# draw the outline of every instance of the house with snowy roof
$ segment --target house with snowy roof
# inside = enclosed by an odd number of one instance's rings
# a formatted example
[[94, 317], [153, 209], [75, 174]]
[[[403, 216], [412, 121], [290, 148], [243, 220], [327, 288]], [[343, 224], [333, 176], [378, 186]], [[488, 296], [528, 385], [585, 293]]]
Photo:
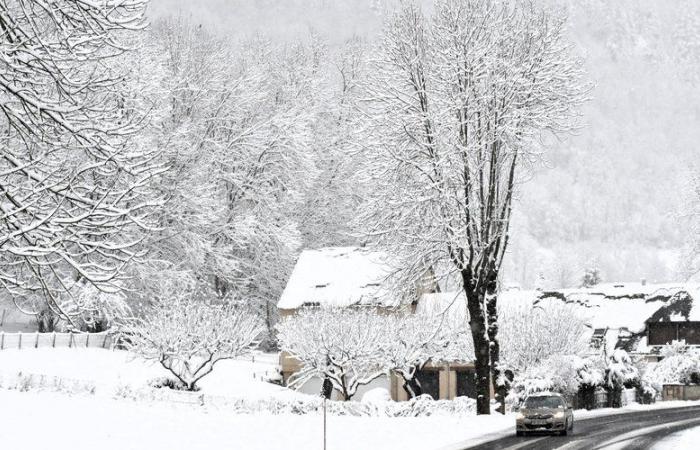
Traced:
[[[630, 283], [603, 284], [588, 288], [541, 291], [529, 295], [534, 304], [539, 304], [545, 307], [548, 301], [561, 301], [578, 309], [591, 328], [591, 350], [610, 354], [616, 349], [622, 349], [651, 361], [656, 361], [662, 347], [683, 339], [687, 345], [700, 345], [700, 307], [694, 299], [700, 295], [700, 284], [686, 283], [664, 284]], [[520, 294], [521, 298], [529, 294]]]
[[[427, 274], [425, 282], [417, 283], [414, 292], [407, 297], [398, 297], [391, 291], [389, 279], [397, 269], [396, 263], [388, 253], [375, 248], [351, 247], [333, 247], [302, 251], [278, 303], [279, 314], [283, 317], [305, 307], [372, 307], [389, 312], [407, 308], [414, 313], [434, 313], [448, 307], [453, 301], [449, 294], [440, 294], [438, 287]], [[473, 361], [445, 364], [438, 362], [429, 363], [415, 374], [424, 392], [435, 398], [448, 399], [463, 395], [475, 397]], [[393, 375], [389, 378], [381, 378], [360, 389], [358, 398], [369, 389], [383, 387], [388, 390], [394, 400], [407, 400], [407, 395], [402, 386], [403, 382]], [[283, 379], [286, 384], [292, 375], [300, 369], [300, 362], [283, 352], [279, 357]], [[302, 392], [320, 393], [320, 380], [312, 380], [301, 388]]]

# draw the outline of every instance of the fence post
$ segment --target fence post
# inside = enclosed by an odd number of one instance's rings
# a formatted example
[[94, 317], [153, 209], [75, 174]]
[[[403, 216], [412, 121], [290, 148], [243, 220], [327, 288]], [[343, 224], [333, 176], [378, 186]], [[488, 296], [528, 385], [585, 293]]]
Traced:
[[73, 339], [73, 333], [71, 332], [70, 331], [69, 338], [68, 348], [71, 348], [71, 346]]
[[103, 349], [107, 347], [107, 341], [108, 335], [106, 332], [104, 335], [103, 344], [102, 342], [102, 347]]
[[88, 332], [86, 336], [86, 348], [90, 347], [89, 346], [89, 341], [90, 333]]
[[18, 349], [21, 349], [22, 347], [22, 337], [23, 333], [21, 332], [19, 332], [18, 335], [19, 336], [18, 343]]
[[0, 350], [4, 349], [5, 332], [3, 331], [1, 332], [0, 333]]
[[3, 309], [2, 311], [2, 315], [0, 319], [0, 326], [4, 325], [4, 320], [6, 312], [6, 309]]
[[53, 331], [52, 342], [52, 348], [55, 348], [56, 337], [56, 333], [57, 332]]
[[35, 349], [38, 348], [39, 334], [38, 330], [36, 333], [35, 331]]

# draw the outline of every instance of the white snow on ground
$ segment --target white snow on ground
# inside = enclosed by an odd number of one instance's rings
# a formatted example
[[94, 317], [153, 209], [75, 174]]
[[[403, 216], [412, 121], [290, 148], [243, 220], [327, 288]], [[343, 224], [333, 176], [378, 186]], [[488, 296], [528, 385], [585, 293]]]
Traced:
[[[166, 374], [160, 367], [134, 358], [126, 352], [97, 349], [32, 349], [0, 351], [0, 448], [44, 448], [80, 450], [98, 447], [102, 450], [145, 449], [163, 448], [184, 449], [244, 448], [249, 449], [321, 449], [323, 420], [321, 413], [297, 414], [239, 414], [230, 405], [213, 403], [201, 406], [173, 401], [155, 400], [139, 396], [122, 398], [114, 392], [125, 385], [134, 388], [144, 387], [149, 379]], [[403, 450], [435, 448], [455, 449], [514, 433], [514, 414], [485, 416], [363, 417], [327, 415], [328, 448], [334, 450], [399, 448]], [[262, 374], [275, 368], [277, 355], [257, 355], [255, 361], [222, 361], [212, 375], [202, 380], [202, 393], [250, 399], [310, 397], [258, 380]], [[1, 382], [15, 376], [19, 372], [89, 381], [96, 387], [93, 395], [83, 390], [55, 392], [51, 389], [32, 388], [27, 392], [7, 388], [14, 385]], [[649, 406], [633, 404], [625, 408], [575, 412], [576, 419], [650, 409], [684, 406], [700, 402], [667, 402]], [[61, 439], [67, 432], [73, 437]]]
[[[296, 449], [311, 450], [323, 448], [323, 415], [237, 415], [225, 410], [189, 409], [181, 405], [157, 403], [153, 404], [88, 396], [70, 396], [47, 392], [23, 392], [0, 390], [0, 445], [9, 449], [48, 448], [59, 450], [77, 450], [98, 448], [102, 450], [177, 449], [238, 449], [255, 450]], [[439, 447], [493, 430], [512, 425], [513, 417], [480, 417], [452, 418], [448, 417], [394, 418], [327, 416], [328, 448], [335, 450], [366, 450], [383, 449], [422, 450]]]
[[[20, 371], [24, 374], [43, 375], [90, 382], [96, 387], [96, 392], [111, 395], [114, 390], [128, 386], [135, 389], [148, 386], [148, 382], [158, 377], [168, 376], [173, 377], [157, 363], [152, 363], [136, 357], [128, 352], [91, 348], [41, 348], [37, 349], [8, 349], [0, 351], [0, 377], [8, 378], [16, 376]], [[199, 382], [202, 394], [254, 398], [276, 396], [299, 396], [304, 395], [283, 387], [262, 381], [262, 377], [274, 376], [277, 363], [277, 354], [257, 354], [254, 360], [224, 360], [217, 363], [214, 371]]]
[[700, 427], [693, 427], [670, 435], [657, 443], [652, 448], [652, 450], [661, 450], [676, 449], [680, 450], [689, 449], [697, 449], [700, 441]]

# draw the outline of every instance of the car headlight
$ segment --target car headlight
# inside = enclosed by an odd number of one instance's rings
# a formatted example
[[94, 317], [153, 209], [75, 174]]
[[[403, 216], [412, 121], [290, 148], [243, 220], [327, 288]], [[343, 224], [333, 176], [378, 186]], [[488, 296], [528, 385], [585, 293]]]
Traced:
[[521, 420], [525, 419], [525, 416], [520, 412], [519, 411], [516, 415], [516, 420]]
[[565, 417], [565, 413], [563, 411], [559, 411], [554, 414], [554, 418], [557, 419], [564, 419]]

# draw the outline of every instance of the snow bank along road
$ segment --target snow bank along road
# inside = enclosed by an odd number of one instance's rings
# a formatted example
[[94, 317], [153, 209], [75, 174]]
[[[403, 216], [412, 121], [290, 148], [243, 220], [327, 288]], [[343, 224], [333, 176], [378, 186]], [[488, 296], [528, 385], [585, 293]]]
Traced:
[[569, 450], [584, 449], [589, 450], [650, 449], [658, 442], [668, 436], [681, 430], [700, 426], [700, 406], [695, 406], [635, 412], [576, 420], [574, 432], [566, 436], [533, 435], [525, 437], [516, 437], [513, 425], [513, 436], [499, 439], [471, 447], [466, 441], [464, 449], [491, 450], [513, 450], [517, 449], [532, 450], [564, 449]]

